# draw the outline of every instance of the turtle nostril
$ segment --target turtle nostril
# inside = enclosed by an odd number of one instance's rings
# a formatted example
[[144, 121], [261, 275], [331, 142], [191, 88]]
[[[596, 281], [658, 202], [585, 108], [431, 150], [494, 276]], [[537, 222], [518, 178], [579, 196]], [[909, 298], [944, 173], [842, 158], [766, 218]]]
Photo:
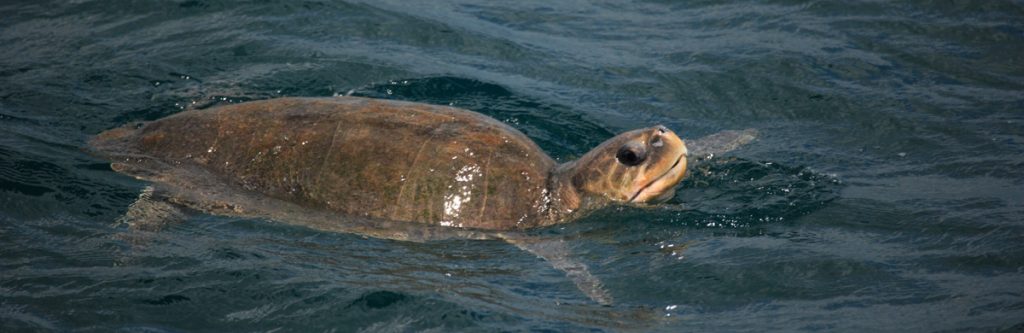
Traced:
[[664, 145], [664, 143], [660, 135], [655, 135], [651, 140], [650, 142], [651, 146], [656, 147], [660, 147]]
[[656, 127], [661, 135], [662, 134], [666, 133], [668, 129], [665, 126], [661, 125], [656, 126]]

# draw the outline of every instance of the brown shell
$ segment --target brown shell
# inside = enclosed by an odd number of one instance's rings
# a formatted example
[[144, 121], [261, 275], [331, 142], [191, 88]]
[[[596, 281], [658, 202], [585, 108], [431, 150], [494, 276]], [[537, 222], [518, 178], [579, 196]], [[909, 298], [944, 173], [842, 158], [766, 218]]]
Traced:
[[[349, 215], [461, 227], [505, 230], [545, 224], [544, 208], [548, 177], [556, 163], [522, 133], [494, 119], [472, 112], [455, 108], [405, 102], [349, 97], [333, 98], [285, 98], [229, 105], [206, 110], [184, 112], [134, 128], [121, 128], [102, 133], [91, 142], [92, 148], [114, 160], [129, 156], [146, 156], [170, 166], [197, 166], [242, 189], [316, 209], [324, 209]], [[148, 179], [144, 172], [128, 172], [138, 177]]]

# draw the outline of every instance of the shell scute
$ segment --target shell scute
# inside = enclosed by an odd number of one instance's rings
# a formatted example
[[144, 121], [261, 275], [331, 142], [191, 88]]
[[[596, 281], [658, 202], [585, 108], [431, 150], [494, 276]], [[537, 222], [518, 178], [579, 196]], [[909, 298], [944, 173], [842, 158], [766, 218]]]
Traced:
[[126, 146], [132, 151], [164, 161], [199, 167], [242, 189], [316, 209], [325, 209], [350, 215], [455, 226], [494, 229], [512, 229], [521, 212], [530, 210], [537, 200], [533, 198], [546, 184], [545, 177], [555, 163], [523, 134], [491, 118], [459, 109], [413, 103], [352, 98], [313, 99], [309, 98], [284, 98], [185, 112], [152, 122], [107, 141], [118, 141], [118, 145], [95, 144], [96, 149], [109, 155], [125, 154], [124, 150], [103, 147]]

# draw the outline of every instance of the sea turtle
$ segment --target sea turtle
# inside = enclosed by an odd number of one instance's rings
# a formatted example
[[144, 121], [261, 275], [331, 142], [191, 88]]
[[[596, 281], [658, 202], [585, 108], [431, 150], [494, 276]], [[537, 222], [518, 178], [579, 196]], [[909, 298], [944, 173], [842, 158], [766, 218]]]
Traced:
[[[142, 196], [215, 214], [268, 218], [325, 230], [349, 232], [392, 239], [419, 240], [445, 237], [502, 238], [542, 257], [570, 275], [580, 288], [597, 302], [610, 303], [611, 299], [584, 265], [569, 260], [563, 243], [530, 238], [516, 231], [568, 222], [596, 209], [614, 203], [641, 204], [661, 202], [672, 198], [676, 184], [685, 176], [688, 157], [730, 150], [753, 139], [754, 131], [726, 131], [687, 145], [672, 131], [661, 125], [618, 134], [574, 161], [558, 164], [522, 133], [500, 121], [472, 111], [449, 107], [409, 102], [353, 97], [325, 98], [278, 98], [183, 112], [150, 122], [132, 124], [100, 133], [88, 143], [95, 153], [112, 161], [112, 169], [153, 183], [153, 188]], [[133, 208], [161, 212], [167, 207], [140, 200]]]

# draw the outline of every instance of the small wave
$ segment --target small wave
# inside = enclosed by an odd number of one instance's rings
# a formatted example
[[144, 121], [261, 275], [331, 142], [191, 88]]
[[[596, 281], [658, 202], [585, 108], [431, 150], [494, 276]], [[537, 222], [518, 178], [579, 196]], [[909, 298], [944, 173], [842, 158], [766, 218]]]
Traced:
[[843, 183], [834, 176], [819, 173], [805, 167], [793, 167], [771, 162], [760, 162], [734, 158], [720, 158], [698, 164], [690, 170], [690, 176], [682, 182], [676, 196], [670, 203], [684, 210], [679, 221], [710, 227], [740, 227], [754, 224], [784, 221], [817, 210], [838, 197]]

